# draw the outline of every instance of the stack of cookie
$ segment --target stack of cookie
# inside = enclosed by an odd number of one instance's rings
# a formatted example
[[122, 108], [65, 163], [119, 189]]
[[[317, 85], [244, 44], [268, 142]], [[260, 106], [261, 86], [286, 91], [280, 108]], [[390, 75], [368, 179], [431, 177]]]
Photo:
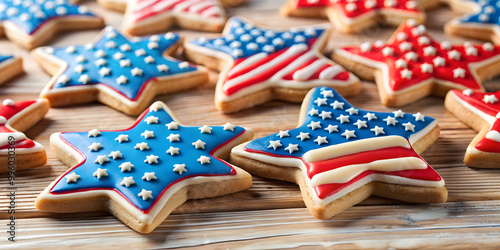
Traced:
[[[49, 108], [91, 103], [97, 101], [131, 116], [139, 116], [129, 129], [55, 133], [50, 136], [51, 151], [70, 168], [47, 187], [37, 198], [35, 204], [42, 211], [66, 213], [107, 210], [136, 231], [150, 233], [177, 207], [187, 200], [219, 196], [248, 189], [252, 184], [252, 175], [298, 183], [304, 200], [313, 217], [327, 219], [373, 195], [414, 203], [447, 202], [447, 191], [440, 175], [419, 155], [438, 139], [440, 130], [436, 120], [420, 113], [406, 113], [403, 107], [431, 95], [446, 97], [445, 106], [461, 120], [480, 132], [467, 149], [464, 162], [470, 167], [500, 168], [500, 125], [496, 123], [500, 115], [499, 93], [488, 93], [481, 82], [497, 75], [500, 64], [500, 47], [496, 46], [498, 17], [492, 4], [455, 1], [434, 2], [407, 0], [337, 0], [289, 0], [281, 11], [284, 16], [327, 17], [332, 23], [286, 29], [261, 25], [243, 17], [227, 17], [224, 7], [239, 5], [244, 1], [190, 0], [100, 0], [100, 5], [124, 13], [123, 27], [104, 26], [105, 21], [85, 7], [68, 0], [52, 1], [0, 0], [0, 8], [5, 34], [13, 43], [31, 51], [30, 58], [52, 77], [35, 101], [4, 101], [0, 107], [2, 167], [0, 171], [9, 172], [10, 151], [17, 150], [15, 169], [20, 170], [46, 165], [47, 157], [43, 145], [29, 139], [22, 133], [42, 118]], [[283, 128], [267, 136], [254, 139], [252, 129], [223, 122], [220, 126], [205, 125], [194, 127], [184, 126], [165, 103], [153, 100], [158, 96], [192, 89], [208, 83], [210, 71], [220, 72], [214, 92], [214, 107], [221, 113], [234, 113], [253, 108], [265, 108], [265, 103], [275, 100], [302, 104], [296, 129]], [[445, 28], [445, 32], [491, 41], [478, 44], [468, 42], [458, 45], [432, 38], [423, 24], [425, 17], [424, 10], [446, 4], [458, 9], [464, 6], [475, 9], [475, 13], [450, 21]], [[323, 53], [333, 29], [345, 33], [357, 33], [379, 22], [398, 27], [389, 41], [367, 42], [336, 48], [329, 59]], [[377, 83], [381, 104], [402, 109], [392, 112], [379, 112], [354, 107], [344, 97], [363, 95], [359, 78]], [[63, 47], [40, 46], [50, 42], [57, 31], [104, 28], [95, 40]], [[0, 57], [0, 83], [22, 73], [21, 60], [10, 56]], [[214, 33], [186, 40], [171, 31], [172, 27]], [[182, 46], [183, 55], [177, 53]]]

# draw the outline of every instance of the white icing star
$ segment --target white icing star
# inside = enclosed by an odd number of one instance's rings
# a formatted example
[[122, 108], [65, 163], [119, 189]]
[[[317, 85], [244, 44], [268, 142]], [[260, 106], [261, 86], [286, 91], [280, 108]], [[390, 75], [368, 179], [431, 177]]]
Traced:
[[123, 75], [122, 75], [116, 79], [116, 83], [119, 85], [126, 84], [128, 82], [128, 78]]
[[142, 176], [142, 180], [148, 181], [155, 180], [158, 178], [155, 176], [155, 172], [145, 172], [143, 178]]
[[497, 102], [498, 102], [498, 100], [495, 95], [491, 94], [493, 95], [484, 95], [483, 100], [483, 102], [493, 104]]
[[130, 171], [131, 171], [131, 169], [135, 166], [130, 162], [124, 162], [126, 163], [122, 163], [119, 167], [121, 170], [121, 172]]
[[108, 176], [107, 169], [103, 169], [99, 168], [93, 173], [93, 176], [99, 178], [97, 179], [101, 179], [101, 177], [106, 176]]
[[403, 69], [407, 68], [407, 62], [403, 59], [398, 59], [395, 63], [395, 67], [397, 68], [401, 68]]
[[405, 131], [409, 131], [414, 132], [415, 125], [411, 124], [413, 123], [408, 122], [406, 123], [401, 124], [405, 127]]
[[75, 184], [80, 177], [80, 175], [78, 175], [74, 172], [73, 172], [70, 174], [65, 176], [66, 180], [67, 178], [67, 183], [75, 182]]
[[373, 113], [368, 113], [362, 117], [364, 117], [365, 118], [369, 120], [367, 121], [376, 120], [377, 118], [377, 116]]
[[348, 122], [349, 122], [349, 116], [347, 115], [340, 115], [340, 116], [336, 118], [341, 124]]
[[380, 134], [385, 134], [384, 129], [385, 128], [376, 126], [373, 128], [369, 130], [373, 132], [374, 132], [377, 137]]
[[309, 133], [300, 132], [300, 135], [296, 136], [296, 138], [300, 139], [302, 141], [306, 140], [310, 138]]
[[165, 139], [167, 139], [171, 142], [180, 141], [180, 134], [171, 134]]
[[451, 59], [456, 60], [460, 60], [461, 56], [460, 52], [456, 51], [457, 50], [453, 50], [448, 52], [448, 57]]
[[167, 72], [169, 71], [169, 67], [167, 65], [163, 64], [159, 65], [158, 64], [157, 68], [159, 72]]
[[147, 143], [145, 142], [140, 142], [142, 143], [137, 143], [134, 147], [134, 149], [138, 149], [142, 151], [145, 150], [149, 149], [149, 147]]
[[136, 67], [137, 68], [132, 69], [131, 72], [132, 76], [142, 76], [143, 72], [144, 71], [140, 69]]
[[335, 99], [334, 103], [330, 104], [334, 109], [343, 109], [343, 107], [345, 103], [343, 102], [339, 102], [336, 100]]
[[295, 151], [298, 151], [299, 150], [298, 145], [299, 144], [288, 144], [288, 146], [284, 149], [288, 151], [289, 151], [290, 155], [291, 154]]
[[196, 140], [198, 141], [192, 143], [193, 147], [194, 145], [196, 149], [205, 149], [205, 145], [206, 143], [200, 140]]
[[102, 165], [106, 162], [109, 162], [110, 161], [107, 157], [106, 155], [99, 155], [94, 162], [99, 164]]
[[270, 145], [267, 147], [270, 148], [272, 147], [275, 150], [280, 147], [283, 146], [280, 141], [281, 140], [277, 140], [273, 141], [270, 141]]
[[432, 60], [435, 67], [444, 66], [445, 66], [445, 59], [441, 57], [437, 57]]
[[319, 114], [318, 110], [313, 108], [311, 110], [310, 109], [308, 113], [310, 116], [314, 116]]
[[431, 46], [427, 46], [429, 47], [425, 47], [424, 50], [424, 56], [435, 56], [436, 52], [436, 48], [435, 48]]
[[334, 97], [333, 92], [332, 90], [322, 90], [320, 94], [323, 95], [324, 98], [330, 97]]
[[395, 111], [391, 112], [395, 114], [393, 115], [397, 118], [403, 118], [405, 113], [401, 110], [397, 110], [399, 111]]
[[204, 125], [204, 126], [198, 128], [201, 132], [203, 134], [211, 134], [212, 128], [208, 126]]
[[162, 105], [158, 102], [153, 103], [150, 107], [150, 111], [152, 111], [156, 112], [162, 109]]
[[150, 116], [149, 116], [144, 120], [148, 125], [153, 124], [154, 124], [158, 123], [159, 119], [158, 117]]
[[462, 91], [463, 94], [467, 96], [470, 96], [475, 92], [471, 89], [466, 89]]
[[120, 60], [119, 63], [121, 68], [128, 67], [132, 66], [131, 65], [131, 63], [130, 59], [123, 59], [125, 60]]
[[135, 180], [134, 182], [132, 175], [131, 177], [124, 177], [121, 183], [120, 184], [120, 185], [128, 187], [134, 184], [135, 184]]
[[178, 128], [178, 124], [175, 122], [173, 121], [165, 125], [167, 126], [169, 130], [177, 130]]
[[102, 148], [103, 148], [101, 144], [99, 143], [92, 143], [89, 147], [88, 145], [88, 149], [92, 152], [93, 151], [97, 151]]
[[453, 77], [456, 78], [465, 78], [465, 73], [466, 71], [464, 69], [460, 68], [455, 68], [457, 69], [453, 69]]
[[154, 132], [152, 131], [145, 130], [142, 134], [141, 132], [141, 136], [142, 136], [146, 139], [150, 138], [154, 138], [155, 136], [154, 137]]
[[291, 135], [289, 135], [289, 130], [285, 130], [287, 131], [278, 131], [280, 132], [276, 135], [279, 136], [281, 138], [287, 137]]
[[318, 106], [328, 105], [327, 104], [327, 99], [325, 98], [318, 98], [313, 102]]
[[355, 115], [358, 114], [358, 109], [356, 109], [353, 107], [350, 108], [345, 110], [347, 112], [351, 115]]
[[170, 147], [166, 152], [166, 153], [171, 155], [172, 156], [177, 155], [175, 154], [179, 154], [179, 150], [181, 149], [177, 148], [170, 146]]
[[205, 164], [209, 164], [210, 162], [210, 157], [204, 156], [203, 155], [201, 156], [196, 160], [202, 164], [202, 165]]
[[358, 119], [358, 120], [352, 125], [357, 126], [358, 129], [364, 128], [368, 126], [366, 125], [367, 121], [363, 121]]
[[319, 121], [317, 122], [311, 121], [311, 123], [306, 126], [313, 130], [320, 128], [321, 128], [321, 125]]
[[158, 163], [158, 161], [159, 157], [151, 154], [152, 155], [146, 156], [146, 160], [144, 160], [144, 162], [149, 164]]
[[432, 73], [433, 71], [433, 66], [431, 64], [427, 63], [423, 63], [421, 66], [421, 71], [424, 73]]
[[327, 128], [323, 129], [325, 130], [329, 132], [329, 133], [338, 132], [338, 125], [333, 125], [329, 124]]
[[234, 131], [234, 130], [236, 126], [233, 125], [229, 123], [226, 123], [223, 128], [224, 131]]
[[98, 59], [94, 62], [95, 66], [99, 67], [102, 66], [106, 65], [107, 63], [107, 61], [105, 59], [101, 58]]
[[120, 143], [129, 141], [129, 137], [128, 139], [129, 136], [124, 134], [120, 134], [119, 136], [115, 138], [115, 141], [118, 141]]
[[320, 114], [319, 113], [319, 117], [320, 117], [324, 120], [330, 118], [332, 118], [331, 114], [332, 112], [321, 111], [323, 112]]
[[152, 199], [153, 198], [152, 193], [152, 191], [149, 191], [145, 189], [141, 189], [143, 190], [137, 195], [140, 197], [144, 200], [148, 200], [146, 199], [150, 198]]
[[387, 122], [387, 125], [391, 125], [394, 126], [397, 122], [398, 124], [398, 122], [395, 117], [391, 117], [389, 116], [386, 118], [382, 120]]
[[410, 79], [412, 78], [412, 74], [413, 74], [410, 70], [406, 69], [402, 70], [400, 73], [401, 77], [406, 79]]
[[186, 165], [184, 164], [176, 164], [172, 165], [174, 166], [173, 172], [177, 172], [180, 175], [185, 172], [187, 172], [186, 167]]
[[344, 133], [341, 134], [341, 136], [346, 137], [344, 138], [348, 139], [356, 137], [355, 132], [354, 130], [345, 130]]
[[86, 84], [91, 80], [89, 76], [86, 74], [82, 75], [81, 75], [78, 80], [78, 82], [81, 82], [82, 84]]
[[327, 138], [327, 137], [318, 136], [314, 141], [315, 142], [319, 145], [326, 143], [328, 143]]
[[98, 72], [101, 77], [103, 77], [109, 75], [110, 75], [111, 71], [111, 69], [109, 68], [104, 67], [100, 69], [99, 72]]
[[420, 121], [424, 122], [425, 120], [424, 118], [426, 117], [419, 112], [417, 114], [413, 114], [413, 117], [414, 115], [416, 121]]

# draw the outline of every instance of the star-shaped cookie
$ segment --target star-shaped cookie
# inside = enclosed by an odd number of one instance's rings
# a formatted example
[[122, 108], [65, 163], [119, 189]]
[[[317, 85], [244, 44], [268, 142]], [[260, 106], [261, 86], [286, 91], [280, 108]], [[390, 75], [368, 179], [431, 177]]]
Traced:
[[298, 128], [286, 130], [237, 146], [231, 151], [230, 161], [253, 174], [268, 178], [294, 182], [299, 185], [305, 202], [312, 215], [321, 219], [326, 219], [373, 195], [410, 202], [424, 203], [445, 202], [447, 198], [447, 192], [444, 186], [444, 182], [436, 171], [418, 155], [434, 142], [439, 135], [439, 128], [435, 119], [419, 114], [407, 114], [400, 110], [390, 113], [367, 111], [352, 106], [333, 89], [324, 87], [319, 87], [311, 90], [306, 97], [301, 109]]
[[398, 26], [407, 19], [414, 19], [421, 23], [425, 22], [425, 14], [422, 9], [437, 5], [438, 1], [433, 2], [426, 0], [421, 1], [411, 0], [360, 0], [356, 1], [348, 0], [338, 0], [334, 1], [328, 0], [288, 0], [287, 4], [282, 8], [282, 14], [289, 16], [310, 17], [314, 18], [323, 17], [327, 17], [335, 27], [335, 29], [345, 33], [354, 33], [361, 32], [373, 25], [382, 20], [386, 23], [394, 26]]
[[460, 8], [463, 10], [468, 10], [469, 13], [461, 17], [458, 17], [448, 22], [445, 26], [445, 33], [456, 35], [494, 42], [496, 44], [500, 44], [500, 5], [497, 0], [451, 0], [448, 4], [453, 5], [465, 6], [467, 8]]
[[207, 70], [173, 58], [165, 55], [174, 54], [180, 43], [180, 37], [172, 33], [140, 38], [127, 38], [111, 27], [106, 27], [95, 41], [83, 46], [70, 46], [63, 48], [39, 47], [31, 53], [43, 69], [54, 76], [41, 93], [42, 97], [49, 99], [51, 106], [60, 106], [91, 102], [97, 100], [125, 113], [132, 115], [138, 114], [149, 104], [155, 95], [178, 92], [206, 83], [209, 79]]
[[193, 61], [214, 69], [221, 71], [217, 84], [215, 96], [215, 102], [218, 109], [226, 113], [233, 112], [252, 107], [275, 99], [296, 102], [300, 102], [311, 87], [327, 85], [346, 95], [353, 95], [358, 93], [361, 87], [358, 79], [353, 75], [323, 56], [321, 52], [325, 44], [330, 28], [323, 26], [315, 26], [282, 30], [259, 27], [251, 22], [238, 18], [232, 18], [227, 23], [222, 37], [210, 39], [202, 37], [196, 40], [185, 42], [185, 54]]
[[476, 136], [472, 141], [467, 148], [464, 161], [466, 165], [471, 167], [486, 168], [500, 168], [500, 92], [488, 93], [477, 92], [470, 89], [464, 90], [451, 90], [446, 97], [445, 103], [445, 107], [460, 120], [480, 133]]
[[5, 99], [0, 105], [0, 173], [7, 172], [13, 172], [41, 166], [46, 164], [47, 158], [44, 147], [40, 144], [27, 138], [25, 134], [19, 131], [25, 131], [41, 119], [49, 111], [49, 103], [44, 99], [40, 99], [32, 101], [23, 101], [15, 102], [10, 99]]
[[21, 74], [24, 72], [22, 65], [22, 59], [8, 55], [0, 55], [0, 85]]
[[50, 0], [44, 1], [22, 0], [0, 0], [0, 35], [4, 34], [13, 42], [26, 49], [31, 49], [46, 43], [59, 31], [88, 29], [101, 28], [104, 24], [103, 19], [92, 14], [87, 7], [76, 5], [77, 0]]
[[92, 130], [87, 132], [68, 132], [56, 133], [51, 136], [51, 143], [57, 156], [71, 168], [48, 186], [38, 197], [35, 204], [38, 210], [53, 212], [78, 212], [103, 210], [108, 211], [136, 231], [143, 233], [148, 233], [155, 229], [175, 208], [187, 200], [218, 196], [240, 191], [249, 188], [252, 182], [250, 174], [220, 159], [228, 157], [231, 148], [251, 138], [253, 134], [251, 129], [235, 126], [228, 123], [222, 126], [187, 127], [181, 124], [166, 105], [161, 102], [156, 102], [137, 119], [133, 126], [125, 130], [107, 131]]
[[381, 101], [385, 106], [400, 106], [408, 104], [430, 95], [445, 96], [450, 89], [473, 89], [483, 91], [482, 80], [493, 77], [498, 74], [500, 67], [500, 47], [494, 46], [490, 43], [480, 44], [465, 43], [460, 45], [453, 45], [448, 42], [439, 42], [431, 38], [423, 25], [418, 25], [414, 20], [409, 20], [398, 28], [388, 42], [364, 43], [360, 46], [345, 47], [334, 51], [333, 58], [336, 62], [353, 71], [356, 75], [369, 80], [374, 80], [377, 84]]

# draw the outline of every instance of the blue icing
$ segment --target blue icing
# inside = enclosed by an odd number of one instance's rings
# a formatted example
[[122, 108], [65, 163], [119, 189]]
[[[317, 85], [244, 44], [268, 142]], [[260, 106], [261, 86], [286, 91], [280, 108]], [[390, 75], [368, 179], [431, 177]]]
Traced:
[[[72, 46], [55, 49], [53, 54], [65, 61], [69, 64], [67, 68], [56, 81], [53, 88], [60, 88], [96, 84], [100, 83], [110, 87], [123, 95], [129, 99], [134, 100], [140, 96], [141, 89], [152, 79], [156, 77], [167, 76], [195, 71], [195, 67], [176, 59], [163, 57], [162, 53], [178, 42], [180, 38], [179, 36], [171, 33], [163, 35], [157, 35], [129, 40], [113, 28], [108, 27], [102, 34], [99, 40], [92, 45], [80, 46]], [[88, 82], [84, 83], [81, 77], [85, 77], [86, 74], [88, 77]], [[141, 75], [133, 71], [135, 69], [142, 70]], [[126, 81], [119, 83], [120, 77], [125, 77]], [[151, 58], [155, 61], [146, 62], [146, 58]], [[123, 63], [130, 59], [130, 65]], [[107, 74], [100, 70], [110, 70]], [[83, 65], [83, 72], [78, 71]], [[160, 68], [165, 66], [168, 68]], [[63, 79], [66, 77], [70, 79]]]
[[11, 58], [13, 58], [13, 56], [7, 55], [0, 55], [0, 62], [3, 62]]
[[480, 11], [463, 17], [459, 20], [462, 22], [480, 23], [491, 24], [500, 25], [500, 1], [496, 0], [471, 0], [474, 2], [479, 3]]
[[[307, 114], [302, 125], [297, 128], [288, 131], [289, 136], [281, 138], [278, 134], [274, 134], [258, 139], [254, 140], [247, 144], [246, 148], [284, 156], [294, 156], [301, 157], [308, 151], [328, 146], [370, 138], [394, 135], [398, 135], [408, 139], [412, 135], [424, 129], [436, 119], [425, 116], [423, 121], [417, 121], [417, 117], [412, 114], [405, 114], [401, 117], [396, 117], [397, 123], [394, 125], [387, 125], [387, 121], [382, 120], [388, 117], [395, 117], [396, 113], [374, 112], [355, 108], [359, 114], [353, 114], [351, 116], [347, 110], [354, 107], [332, 88], [322, 87], [314, 90], [307, 107]], [[291, 153], [284, 149], [290, 144], [298, 144], [298, 150]], [[326, 137], [328, 143], [323, 143], [320, 145], [313, 141], [319, 136]], [[348, 139], [341, 134], [347, 130], [354, 131], [355, 136]], [[382, 127], [385, 134], [376, 135], [374, 131], [371, 131], [375, 126]], [[296, 137], [300, 135], [300, 132], [309, 133], [309, 139], [302, 141]], [[282, 145], [275, 150], [269, 142], [279, 140]], [[329, 133], [326, 129], [330, 125], [337, 126], [338, 132]], [[321, 127], [314, 130], [310, 127], [306, 126], [312, 123], [320, 122]], [[409, 122], [414, 126], [414, 132], [404, 130], [407, 128], [403, 125]], [[319, 115], [323, 112], [331, 112], [331, 118], [322, 119]], [[360, 128], [354, 124], [359, 120], [366, 121], [366, 127]], [[334, 109], [332, 105], [336, 100], [339, 103], [344, 103], [343, 108]], [[345, 116], [348, 115], [349, 121], [342, 124], [338, 119], [341, 115]], [[377, 118], [370, 121], [368, 119], [367, 113], [374, 114]], [[322, 94], [323, 90], [326, 93], [332, 92], [333, 97], [326, 97]], [[325, 105], [317, 101], [317, 99], [327, 103]], [[316, 104], [322, 104], [320, 107]], [[317, 110], [317, 114], [313, 110]]]
[[[236, 137], [245, 130], [241, 127], [235, 127], [234, 131], [224, 130], [222, 125], [212, 127], [211, 133], [201, 133], [199, 127], [178, 126], [176, 130], [169, 130], [166, 125], [173, 121], [172, 116], [163, 109], [158, 111], [150, 111], [133, 127], [124, 131], [106, 132], [102, 131], [98, 137], [89, 137], [87, 132], [72, 132], [62, 133], [61, 137], [85, 155], [86, 159], [82, 164], [71, 171], [66, 173], [65, 176], [75, 173], [81, 177], [77, 181], [68, 183], [64, 176], [53, 188], [51, 192], [56, 193], [98, 188], [106, 188], [118, 190], [124, 196], [134, 205], [142, 210], [148, 210], [165, 188], [172, 183], [183, 178], [201, 175], [227, 175], [232, 174], [232, 169], [222, 161], [210, 155], [213, 150], [228, 141]], [[144, 200], [138, 196], [142, 189], [152, 191], [153, 199]], [[187, 172], [180, 174], [174, 171], [173, 164], [185, 164]], [[103, 176], [99, 179], [93, 175], [98, 168], [107, 169], [108, 176]], [[151, 154], [159, 157], [158, 163], [147, 164], [143, 161]], [[121, 172], [120, 165], [126, 162], [130, 162], [135, 166], [129, 171]], [[120, 185], [124, 178], [132, 176], [135, 183], [128, 187]], [[142, 179], [145, 172], [155, 172], [156, 180], [147, 181]], [[101, 155], [107, 155], [109, 160], [102, 165], [93, 162]], [[134, 148], [136, 144], [146, 142], [150, 148], [143, 151]], [[146, 139], [141, 135], [145, 130], [154, 131], [154, 138]], [[129, 141], [120, 143], [114, 139], [123, 134], [129, 135]], [[191, 143], [200, 140], [206, 143], [204, 149], [197, 149]], [[158, 123], [149, 125], [144, 121], [150, 116], [158, 117]], [[88, 147], [93, 143], [100, 143], [103, 148], [91, 152]], [[108, 156], [113, 151], [120, 151], [124, 157], [115, 159]], [[180, 134], [180, 141], [171, 142], [167, 137], [171, 134]], [[180, 149], [178, 154], [173, 156], [166, 152], [171, 146]], [[210, 163], [201, 164], [198, 160], [202, 155], [210, 158]]]
[[10, 21], [14, 23], [26, 33], [31, 34], [34, 32], [48, 20], [54, 18], [70, 16], [94, 16], [86, 7], [73, 4], [66, 0], [42, 1], [38, 0], [0, 0], [0, 21]]
[[233, 59], [244, 58], [263, 52], [270, 54], [275, 51], [279, 51], [297, 44], [311, 44], [312, 40], [319, 37], [326, 30], [315, 28], [309, 28], [304, 30], [294, 29], [287, 31], [280, 32], [269, 29], [265, 29], [257, 27], [253, 24], [238, 18], [232, 18], [230, 22], [230, 30], [222, 37], [214, 39], [208, 39], [202, 38], [191, 42], [196, 45], [223, 52], [233, 57]]

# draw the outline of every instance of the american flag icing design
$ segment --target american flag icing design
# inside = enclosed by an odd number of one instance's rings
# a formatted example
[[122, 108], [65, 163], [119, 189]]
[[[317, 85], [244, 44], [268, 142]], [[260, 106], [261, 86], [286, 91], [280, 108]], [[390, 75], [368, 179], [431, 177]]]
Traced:
[[250, 142], [243, 148], [245, 157], [272, 163], [282, 162], [288, 166], [294, 161], [302, 170], [318, 199], [331, 201], [332, 197], [339, 198], [338, 194], [355, 186], [359, 187], [370, 180], [399, 183], [404, 185], [429, 186], [439, 187], [443, 185], [441, 177], [415, 151], [412, 146], [417, 141], [437, 126], [435, 119], [423, 115], [419, 113], [409, 114], [400, 110], [390, 113], [368, 111], [354, 107], [332, 88], [319, 87], [312, 90], [308, 103], [303, 105], [300, 124], [296, 129], [285, 130]]
[[0, 143], [0, 151], [4, 151], [10, 146], [7, 137], [12, 136], [16, 137], [15, 148], [25, 148], [27, 149], [34, 148], [37, 146], [34, 141], [27, 138], [23, 133], [19, 132], [13, 128], [9, 125], [12, 118], [18, 115], [25, 115], [22, 113], [29, 108], [35, 106], [38, 102], [35, 100], [29, 101], [15, 102], [10, 99], [5, 99], [0, 106], [0, 137], [1, 135]]
[[411, 19], [400, 26], [387, 43], [379, 42], [373, 43], [367, 42], [359, 46], [349, 46], [335, 51], [338, 55], [358, 63], [381, 70], [383, 81], [379, 86], [384, 88], [389, 95], [411, 89], [423, 85], [431, 83], [453, 88], [483, 90], [481, 83], [476, 71], [483, 63], [491, 64], [500, 60], [500, 48], [489, 43], [477, 44], [465, 43], [461, 45], [453, 45], [447, 41], [441, 42], [431, 39], [424, 25], [419, 25]]
[[240, 142], [243, 134], [248, 133], [248, 129], [232, 125], [228, 123], [222, 126], [210, 126], [190, 127], [181, 125], [167, 106], [161, 102], [156, 102], [139, 117], [133, 126], [125, 130], [107, 131], [100, 131], [96, 129], [84, 132], [68, 132], [56, 133], [51, 136], [51, 141], [60, 147], [69, 148], [71, 155], [80, 155], [78, 164], [59, 177], [49, 188], [50, 195], [67, 195], [98, 191], [108, 190], [119, 194], [119, 199], [123, 199], [144, 214], [149, 214], [163, 196], [173, 185], [178, 183], [186, 185], [197, 177], [230, 177], [236, 175], [236, 170], [226, 162], [218, 158], [214, 153], [225, 145], [233, 141]]
[[467, 15], [460, 18], [460, 22], [467, 23], [490, 24], [495, 25], [497, 28], [500, 23], [500, 2], [496, 0], [466, 0], [468, 2], [472, 2], [477, 3], [478, 7], [478, 11]]
[[186, 14], [207, 20], [214, 20], [224, 23], [224, 12], [217, 0], [135, 0], [135, 7], [132, 11], [132, 18], [134, 22], [145, 20], [150, 18], [154, 18], [160, 15], [171, 15]]
[[49, 21], [59, 18], [86, 16], [95, 16], [88, 10], [87, 6], [83, 6], [72, 4], [72, 1], [66, 0], [50, 0], [46, 1], [34, 0], [0, 0], [0, 21], [4, 22], [8, 21], [13, 23], [23, 31], [28, 34], [32, 34], [38, 30], [43, 25]]
[[193, 41], [187, 46], [198, 48], [201, 53], [209, 53], [218, 52], [231, 59], [231, 66], [222, 71], [219, 83], [220, 87], [216, 91], [221, 100], [231, 100], [263, 89], [275, 87], [285, 87], [297, 89], [308, 89], [312, 87], [321, 85], [342, 86], [352, 86], [359, 82], [356, 78], [339, 66], [322, 56], [319, 51], [328, 35], [329, 28], [314, 27], [302, 28], [293, 28], [289, 30], [279, 31], [267, 28], [262, 28], [248, 21], [238, 18], [232, 18], [227, 24], [222, 37], [211, 39], [202, 38]]

